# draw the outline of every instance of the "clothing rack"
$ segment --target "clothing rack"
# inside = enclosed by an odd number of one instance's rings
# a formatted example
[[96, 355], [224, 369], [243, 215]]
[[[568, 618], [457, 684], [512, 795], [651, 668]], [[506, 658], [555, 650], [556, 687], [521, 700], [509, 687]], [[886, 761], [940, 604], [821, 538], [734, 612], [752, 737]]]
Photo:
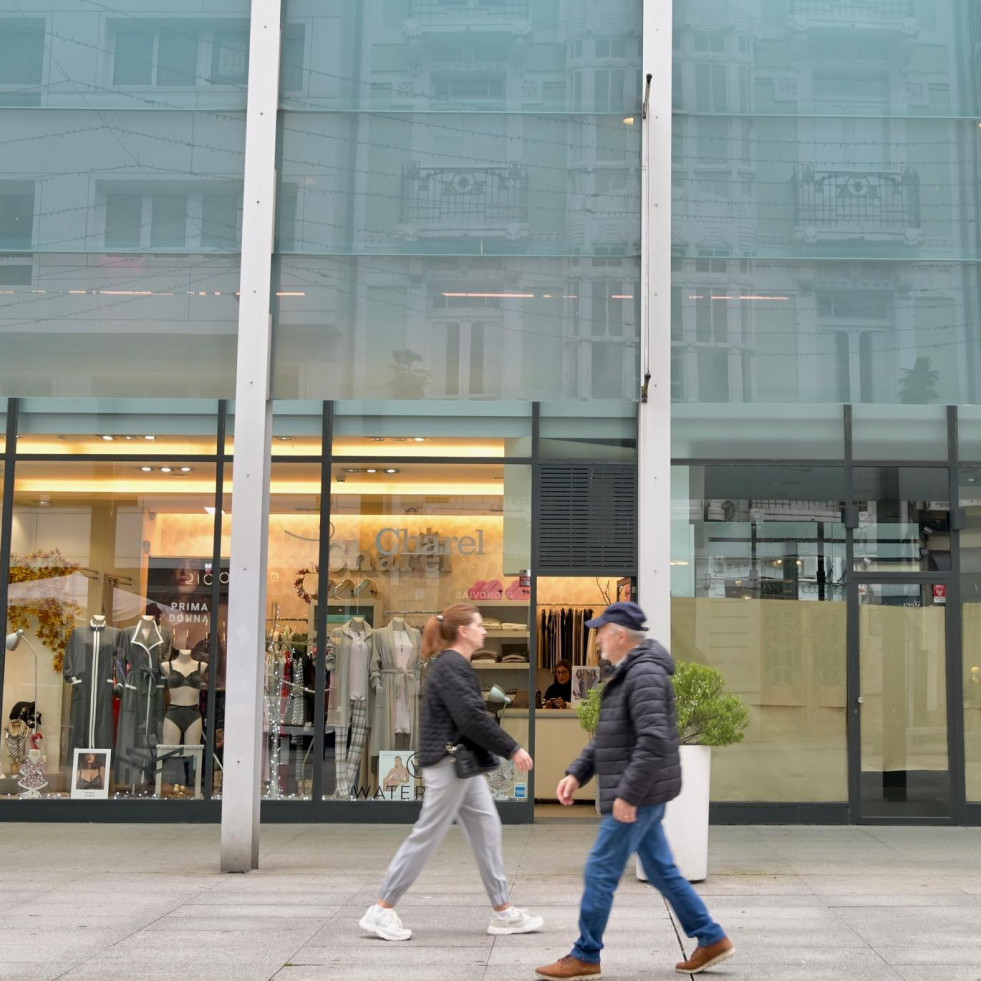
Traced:
[[442, 611], [434, 610], [387, 610], [383, 612], [384, 616], [395, 615], [405, 616], [416, 615], [437, 615]]

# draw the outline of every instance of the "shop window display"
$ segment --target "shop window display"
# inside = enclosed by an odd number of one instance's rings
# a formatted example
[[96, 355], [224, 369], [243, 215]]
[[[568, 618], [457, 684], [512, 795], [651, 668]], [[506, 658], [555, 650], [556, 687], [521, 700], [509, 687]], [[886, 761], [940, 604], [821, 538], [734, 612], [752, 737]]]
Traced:
[[[210, 695], [221, 684], [227, 568], [213, 569], [215, 464], [197, 459], [157, 458], [18, 462], [15, 480], [7, 611], [8, 638], [3, 691], [4, 737], [0, 796], [63, 799], [79, 795], [77, 764], [95, 754], [104, 773], [102, 790], [108, 798], [200, 798], [212, 790], [204, 785]], [[213, 603], [215, 577], [220, 585], [218, 607]], [[218, 650], [218, 662], [212, 665], [212, 647]]]
[[[420, 652], [422, 626], [430, 615], [461, 599], [477, 605], [489, 627], [484, 649], [473, 659], [488, 697], [496, 684], [526, 720], [530, 703], [529, 558], [530, 554], [528, 468], [520, 465], [387, 462], [334, 462], [329, 520], [321, 519], [317, 505], [320, 465], [275, 464], [270, 532], [270, 616], [268, 620], [264, 720], [267, 754], [262, 793], [266, 799], [302, 799], [311, 796], [314, 766], [318, 621], [326, 622], [322, 782], [324, 799], [406, 801], [421, 797], [422, 787], [415, 756], [419, 735], [419, 706], [426, 675]], [[527, 798], [527, 782], [506, 762], [489, 778], [499, 799]], [[322, 572], [318, 565], [321, 527], [329, 528], [328, 569]], [[327, 612], [321, 618], [317, 600], [321, 576], [326, 574]], [[290, 490], [277, 503], [277, 486]]]

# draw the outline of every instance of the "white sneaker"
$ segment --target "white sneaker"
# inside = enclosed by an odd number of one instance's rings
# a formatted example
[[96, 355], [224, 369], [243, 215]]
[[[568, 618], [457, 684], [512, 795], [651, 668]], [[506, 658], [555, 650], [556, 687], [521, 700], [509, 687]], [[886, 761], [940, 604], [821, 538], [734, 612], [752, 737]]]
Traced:
[[521, 909], [512, 906], [500, 912], [493, 912], [487, 931], [490, 935], [506, 935], [536, 932], [543, 926], [544, 920], [542, 916], [533, 916]]
[[359, 926], [364, 930], [377, 936], [387, 941], [405, 941], [411, 939], [412, 931], [403, 927], [402, 923], [394, 909], [382, 907], [376, 904], [370, 907], [359, 922]]

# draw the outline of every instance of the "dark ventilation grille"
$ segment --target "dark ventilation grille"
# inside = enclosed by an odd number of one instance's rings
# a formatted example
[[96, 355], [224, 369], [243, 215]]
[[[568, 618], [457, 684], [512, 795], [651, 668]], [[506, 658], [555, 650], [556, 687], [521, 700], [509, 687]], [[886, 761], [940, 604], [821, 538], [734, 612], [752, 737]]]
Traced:
[[635, 575], [637, 563], [637, 474], [634, 466], [587, 466], [549, 465], [540, 467], [538, 495], [540, 506], [538, 555], [534, 570], [539, 574]]

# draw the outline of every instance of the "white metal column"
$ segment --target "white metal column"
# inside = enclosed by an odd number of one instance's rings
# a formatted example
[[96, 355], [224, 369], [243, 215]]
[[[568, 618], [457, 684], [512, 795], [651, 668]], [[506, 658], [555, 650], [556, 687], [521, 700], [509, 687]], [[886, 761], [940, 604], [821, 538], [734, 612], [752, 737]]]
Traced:
[[271, 267], [275, 221], [276, 170], [275, 159], [280, 47], [281, 0], [252, 0], [246, 129], [240, 299], [238, 325], [232, 527], [227, 645], [221, 846], [221, 870], [241, 873], [259, 866], [259, 805], [262, 728], [261, 715], [263, 683], [271, 440], [270, 362], [271, 356]]
[[672, 4], [666, 0], [644, 0], [643, 66], [644, 80], [651, 75], [647, 115], [642, 124], [642, 185], [641, 280], [642, 299], [641, 374], [647, 400], [639, 405], [638, 458], [639, 535], [638, 548], [638, 594], [652, 634], [666, 645], [670, 646], [670, 562], [671, 510], [670, 453], [671, 373], [670, 318], [672, 63]]

